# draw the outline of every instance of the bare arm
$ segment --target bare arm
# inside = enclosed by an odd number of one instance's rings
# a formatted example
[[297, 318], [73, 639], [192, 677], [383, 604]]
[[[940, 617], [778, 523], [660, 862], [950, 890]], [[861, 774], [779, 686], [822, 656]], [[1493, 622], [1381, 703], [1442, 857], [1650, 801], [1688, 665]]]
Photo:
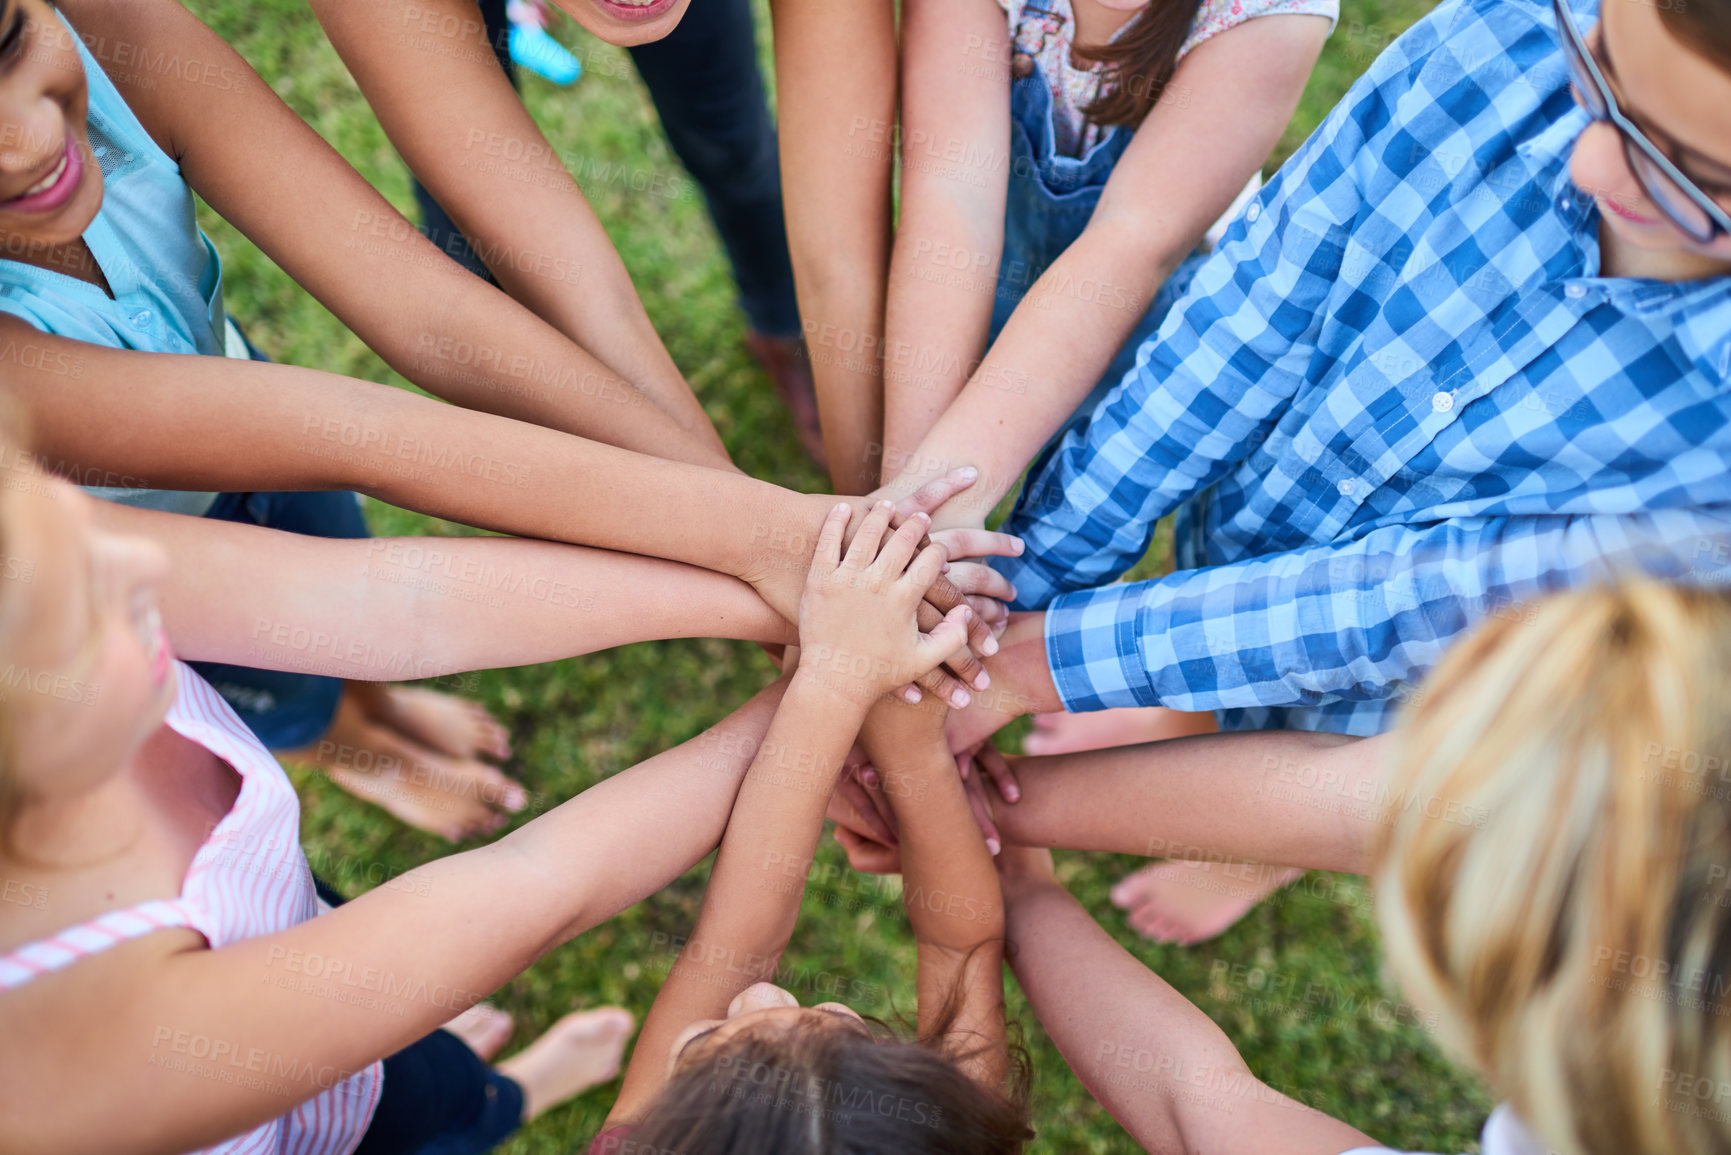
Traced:
[[1113, 171], [1083, 234], [1036, 281], [965, 386], [922, 392], [921, 420], [901, 427], [905, 482], [909, 486], [950, 460], [979, 466], [983, 481], [964, 499], [943, 510], [939, 524], [981, 524], [1049, 437], [1087, 396], [1145, 313], [1156, 292], [1267, 158], [1293, 113], [1329, 29], [1324, 17], [1278, 14], [1246, 21], [1201, 44], [1180, 62], [1163, 96], [1141, 125]]
[[1009, 35], [1003, 11], [994, 0], [909, 0], [904, 4], [901, 211], [890, 265], [886, 320], [883, 478], [902, 475], [921, 437], [962, 388], [986, 344], [1003, 241], [1010, 135]]
[[1006, 842], [1028, 846], [1108, 851], [1155, 857], [1252, 862], [1364, 874], [1370, 842], [1386, 795], [1381, 782], [1394, 734], [1365, 739], [1296, 730], [1203, 735], [1085, 753], [1013, 760], [1021, 801], [994, 806], [994, 819]]
[[1088, 1091], [1153, 1155], [1188, 1155], [1193, 1152], [1254, 1151], [1278, 1155], [1331, 1155], [1376, 1142], [1357, 1130], [1278, 1093], [1255, 1078], [1224, 1033], [1199, 1010], [1116, 943], [1051, 876], [1049, 854], [1007, 849], [1004, 874], [1012, 968], [1039, 1020]]
[[[730, 469], [718, 437], [677, 373], [658, 390], [603, 363], [554, 327], [440, 253], [267, 87], [235, 52], [182, 7], [167, 0], [134, 0], [113, 4], [76, 0], [64, 7], [75, 26], [161, 55], [217, 61], [247, 81], [219, 94], [174, 72], [161, 77], [120, 73], [122, 94], [160, 145], [178, 160], [190, 185], [397, 370], [429, 391], [470, 408], [512, 416], [635, 450]], [[518, 220], [538, 238], [513, 237], [512, 262], [531, 266], [530, 281], [554, 284], [563, 296], [590, 299], [620, 290], [581, 275], [599, 255], [569, 253], [557, 244], [557, 213], [515, 216], [500, 195], [517, 183], [489, 176], [492, 216]], [[467, 99], [415, 53], [394, 45], [387, 33], [375, 40], [406, 71], [439, 88], [444, 101]], [[460, 112], [439, 111], [446, 134], [469, 131]], [[449, 166], [475, 151], [441, 139]], [[343, 6], [358, 20], [383, 6], [368, 3]], [[489, 55], [487, 63], [501, 88], [510, 89]], [[622, 291], [639, 314], [641, 310], [627, 280]]]
[[943, 710], [924, 703], [914, 707], [888, 700], [874, 708], [860, 738], [879, 772], [899, 829], [905, 907], [918, 947], [918, 1010], [921, 1035], [928, 1034], [952, 999], [960, 1001], [944, 1040], [964, 1070], [983, 1085], [1001, 1091], [1007, 1074], [1002, 966], [1004, 925], [1003, 901], [993, 860], [980, 834], [943, 735]]
[[799, 304], [812, 365], [833, 484], [840, 493], [869, 492], [878, 486], [883, 430], [883, 313], [888, 273], [897, 74], [895, 15], [893, 0], [772, 0], [781, 166], [787, 226]]
[[784, 644], [796, 640], [793, 628], [738, 579], [678, 563], [546, 542], [497, 537], [325, 539], [227, 522], [97, 503], [97, 515], [110, 529], [154, 538], [166, 546], [175, 562], [162, 601], [170, 639], [180, 657], [367, 680], [431, 677], [462, 670], [497, 668], [559, 659], [638, 641], [679, 637], [729, 637]]
[[[173, 1153], [200, 1147], [273, 1118], [451, 1019], [554, 947], [667, 885], [712, 849], [721, 834], [741, 779], [786, 687], [779, 681], [706, 733], [597, 785], [490, 846], [433, 861], [287, 931], [208, 950], [195, 932], [176, 930], [144, 936], [0, 996], [0, 1015], [9, 1036], [33, 1045], [0, 1048], [0, 1152]], [[217, 1078], [174, 1067], [174, 1041], [197, 1038]]]

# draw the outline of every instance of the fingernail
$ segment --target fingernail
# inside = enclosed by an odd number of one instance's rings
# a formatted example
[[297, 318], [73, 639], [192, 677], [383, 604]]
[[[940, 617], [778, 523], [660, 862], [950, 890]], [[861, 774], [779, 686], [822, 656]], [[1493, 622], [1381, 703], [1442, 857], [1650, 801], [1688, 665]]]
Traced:
[[1012, 803], [1019, 801], [1020, 794], [1018, 788], [1013, 785], [1008, 785], [1004, 791], [1004, 795], [1007, 800]]
[[915, 514], [915, 517], [926, 523], [930, 523], [931, 519], [930, 515], [924, 511], [920, 511]]
[[850, 506], [844, 502], [843, 503], [839, 503], [833, 508], [832, 513], [839, 513], [850, 510]]
[[952, 705], [958, 708], [966, 708], [971, 702], [971, 695], [964, 689], [958, 688], [951, 696], [950, 700]]
[[921, 701], [921, 694], [918, 688], [910, 686], [903, 691], [903, 696], [906, 701], [911, 704], [916, 704]]
[[999, 855], [1002, 846], [997, 838], [987, 838], [986, 844], [991, 855], [995, 856]]
[[945, 562], [940, 571], [941, 574], [947, 574], [950, 570], [950, 563]]
[[984, 652], [985, 656], [991, 656], [996, 654], [999, 650], [999, 644], [997, 640], [994, 636], [989, 635], [983, 642], [981, 647]]
[[984, 690], [990, 687], [991, 680], [988, 672], [982, 670], [976, 677], [973, 684], [976, 690]]
[[884, 510], [894, 510], [894, 504], [886, 499], [877, 503], [877, 508]]
[[1019, 593], [1017, 589], [1012, 586], [1009, 591], [1009, 600], [1013, 602], [1014, 601], [1019, 600]]
[[961, 608], [961, 620], [965, 622], [970, 621], [973, 616], [972, 608], [964, 604]]
[[969, 466], [962, 468], [958, 471], [963, 478], [970, 481], [978, 478], [978, 468]]
[[1022, 554], [1025, 550], [1027, 544], [1022, 540], [1017, 538], [1015, 548], [1015, 554], [1018, 555]]

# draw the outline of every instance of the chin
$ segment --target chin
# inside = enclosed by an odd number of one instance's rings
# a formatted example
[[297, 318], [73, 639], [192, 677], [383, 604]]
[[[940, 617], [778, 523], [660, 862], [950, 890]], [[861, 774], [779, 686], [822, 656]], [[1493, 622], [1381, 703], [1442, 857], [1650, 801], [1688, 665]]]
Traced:
[[[660, 40], [673, 31], [682, 18], [690, 0], [659, 0], [643, 7], [612, 2], [608, 0], [554, 0], [556, 5], [593, 35], [614, 46], [627, 48]], [[642, 8], [640, 15], [633, 8]]]

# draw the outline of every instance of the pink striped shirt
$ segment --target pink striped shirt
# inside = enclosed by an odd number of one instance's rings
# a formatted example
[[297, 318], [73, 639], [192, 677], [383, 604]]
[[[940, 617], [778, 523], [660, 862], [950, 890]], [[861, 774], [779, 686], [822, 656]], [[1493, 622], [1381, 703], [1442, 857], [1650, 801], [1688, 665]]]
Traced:
[[[187, 927], [200, 933], [212, 949], [252, 937], [279, 932], [314, 917], [320, 911], [313, 878], [298, 839], [299, 801], [281, 766], [209, 684], [185, 664], [178, 664], [179, 693], [165, 720], [174, 731], [207, 749], [234, 768], [243, 782], [234, 805], [196, 852], [177, 899], [153, 901], [110, 913], [0, 955], [0, 988], [14, 987], [130, 939], [164, 928]], [[349, 1155], [358, 1144], [376, 1108], [383, 1081], [383, 1065], [376, 1061], [359, 1073], [330, 1072], [328, 1089], [279, 1118], [205, 1150], [220, 1155]], [[170, 1033], [153, 1047], [152, 1061], [169, 1069], [211, 1074], [226, 1083], [255, 1076], [262, 1087], [273, 1082], [244, 1052], [216, 1055], [211, 1041], [200, 1035], [183, 1040]], [[318, 1078], [303, 1062], [287, 1066]]]

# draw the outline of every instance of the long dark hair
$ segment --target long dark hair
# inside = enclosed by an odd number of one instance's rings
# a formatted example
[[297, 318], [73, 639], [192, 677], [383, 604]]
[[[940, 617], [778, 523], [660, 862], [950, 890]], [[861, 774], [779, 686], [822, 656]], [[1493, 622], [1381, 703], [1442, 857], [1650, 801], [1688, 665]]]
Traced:
[[638, 1151], [705, 1155], [1020, 1155], [1031, 1136], [1028, 1101], [1031, 1063], [1011, 1029], [1009, 1088], [1004, 1094], [980, 1085], [956, 1064], [969, 1056], [939, 1044], [960, 1006], [953, 1000], [937, 1023], [917, 1042], [896, 1041], [882, 1024], [873, 1024], [872, 1034], [824, 1023], [801, 1023], [791, 1027], [741, 1031], [682, 1062], [629, 1137]]
[[1178, 54], [1192, 27], [1202, 0], [1152, 0], [1132, 21], [1119, 38], [1101, 47], [1073, 52], [1076, 58], [1104, 65], [1105, 71], [1100, 94], [1082, 111], [1089, 121], [1102, 126], [1122, 125], [1137, 128], [1165, 90], [1178, 63]]
[[1658, 5], [1659, 15], [1670, 33], [1724, 70], [1731, 71], [1731, 3], [1726, 0], [1695, 0], [1687, 4], [1678, 0], [1674, 3]]

